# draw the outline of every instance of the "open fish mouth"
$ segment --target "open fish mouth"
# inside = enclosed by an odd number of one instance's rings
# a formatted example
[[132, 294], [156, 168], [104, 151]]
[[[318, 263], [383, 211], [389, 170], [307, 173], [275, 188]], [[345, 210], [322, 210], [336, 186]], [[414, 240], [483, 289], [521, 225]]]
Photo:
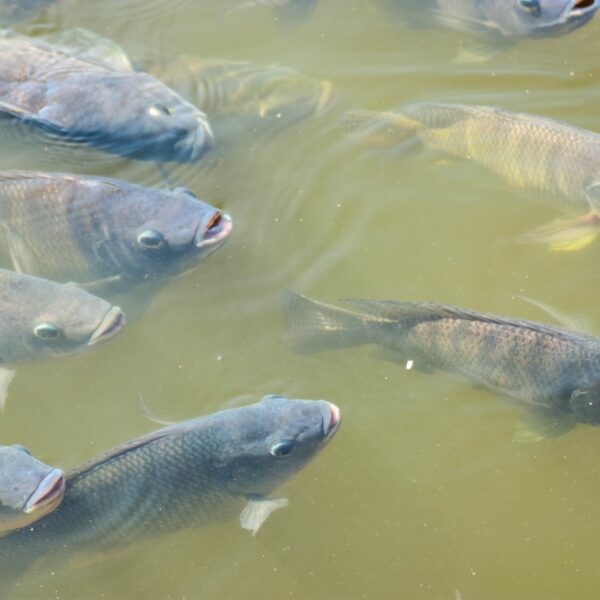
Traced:
[[338, 429], [341, 422], [341, 413], [339, 408], [335, 404], [326, 401], [323, 416], [323, 430], [326, 440], [332, 437]]
[[46, 513], [51, 511], [61, 502], [64, 494], [65, 486], [65, 477], [63, 471], [59, 469], [53, 469], [42, 481], [29, 498], [22, 511], [28, 514], [36, 513], [42, 511]]
[[117, 306], [113, 306], [106, 314], [100, 325], [96, 329], [88, 341], [87, 345], [90, 346], [102, 341], [108, 340], [116, 335], [121, 331], [125, 324], [125, 316], [121, 309]]
[[598, 8], [598, 0], [576, 0], [572, 7], [569, 8], [568, 13], [569, 15], [578, 16], [586, 13]]
[[230, 235], [233, 226], [231, 217], [226, 213], [217, 211], [205, 226], [200, 225], [195, 237], [195, 244], [197, 248], [215, 248], [219, 245], [224, 242], [226, 238]]

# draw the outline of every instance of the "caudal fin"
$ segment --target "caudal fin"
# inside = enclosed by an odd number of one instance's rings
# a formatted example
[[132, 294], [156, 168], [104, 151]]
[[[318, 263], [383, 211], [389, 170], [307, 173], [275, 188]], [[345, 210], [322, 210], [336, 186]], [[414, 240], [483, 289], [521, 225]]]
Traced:
[[282, 299], [283, 312], [286, 330], [285, 341], [294, 351], [304, 355], [326, 350], [331, 350], [360, 345], [369, 343], [368, 324], [372, 318], [348, 310], [335, 307], [315, 301], [287, 289], [283, 294]]
[[339, 120], [339, 125], [351, 139], [370, 148], [377, 149], [384, 149], [407, 150], [420, 142], [417, 134], [420, 124], [400, 113], [392, 112], [380, 112], [365, 110], [351, 110], [344, 113]]

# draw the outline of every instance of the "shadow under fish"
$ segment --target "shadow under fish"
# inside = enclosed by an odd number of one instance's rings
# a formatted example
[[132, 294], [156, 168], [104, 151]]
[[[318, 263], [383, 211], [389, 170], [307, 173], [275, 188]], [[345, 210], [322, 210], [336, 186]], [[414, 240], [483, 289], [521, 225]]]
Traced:
[[308, 464], [336, 433], [340, 423], [340, 410], [327, 401], [288, 400], [280, 396], [267, 396], [259, 403], [216, 413], [161, 429], [105, 453], [68, 474], [63, 503], [31, 528], [22, 528], [0, 539], [0, 588], [5, 590], [25, 573], [34, 562], [47, 558], [49, 568], [37, 570], [48, 575], [69, 559], [87, 552], [100, 553], [128, 546], [137, 541], [187, 528], [208, 526], [237, 516], [242, 527], [255, 534], [272, 512], [287, 505], [286, 498], [273, 498], [272, 493], [283, 483]]
[[287, 342], [296, 351], [303, 354], [369, 344], [377, 345], [379, 357], [401, 364], [407, 369], [436, 370], [458, 373], [475, 384], [501, 394], [529, 408], [526, 426], [537, 435], [546, 437], [563, 433], [579, 422], [600, 425], [600, 339], [585, 334], [531, 321], [489, 314], [438, 304], [359, 300], [345, 300], [354, 310], [343, 309], [320, 303], [288, 290], [282, 298]]

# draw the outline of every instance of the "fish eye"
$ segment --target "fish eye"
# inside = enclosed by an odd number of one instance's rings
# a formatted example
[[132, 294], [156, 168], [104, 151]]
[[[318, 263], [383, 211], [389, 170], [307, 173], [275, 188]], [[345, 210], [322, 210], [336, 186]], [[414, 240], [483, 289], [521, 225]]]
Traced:
[[166, 244], [165, 238], [159, 231], [152, 229], [146, 229], [139, 234], [137, 238], [138, 243], [147, 248], [154, 250], [162, 249]]
[[164, 105], [160, 104], [156, 104], [151, 106], [148, 110], [149, 115], [155, 117], [166, 116], [170, 116], [172, 113], [172, 109]]
[[535, 16], [541, 16], [541, 8], [539, 0], [519, 0], [518, 4], [521, 9]]
[[37, 324], [37, 326], [34, 329], [34, 333], [37, 338], [44, 340], [53, 340], [60, 336], [60, 330], [55, 324], [48, 322]]
[[274, 443], [271, 447], [270, 450], [271, 455], [278, 457], [283, 457], [288, 456], [293, 453], [296, 447], [296, 443], [292, 440], [285, 440]]

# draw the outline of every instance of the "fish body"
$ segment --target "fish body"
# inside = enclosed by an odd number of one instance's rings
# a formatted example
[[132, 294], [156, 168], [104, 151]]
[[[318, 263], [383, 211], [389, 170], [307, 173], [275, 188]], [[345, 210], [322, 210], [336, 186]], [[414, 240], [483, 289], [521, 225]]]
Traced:
[[440, 304], [358, 300], [345, 301], [356, 310], [346, 310], [319, 303], [292, 292], [284, 294], [284, 314], [287, 326], [287, 338], [292, 347], [303, 353], [369, 344], [375, 344], [383, 350], [385, 355], [409, 368], [428, 370], [434, 369], [457, 373], [478, 385], [500, 393], [528, 406], [543, 408], [574, 417], [578, 421], [600, 425], [600, 340], [584, 334], [530, 321], [482, 313]]
[[110, 69], [106, 65], [79, 58], [64, 49], [22, 36], [5, 35], [0, 38], [0, 113], [20, 120], [29, 125], [36, 126], [51, 134], [68, 140], [91, 145], [106, 151], [131, 158], [183, 162], [197, 161], [212, 143], [212, 134], [206, 115], [190, 104], [149, 74]]
[[205, 59], [193, 56], [181, 56], [173, 60], [152, 63], [146, 66], [151, 73], [169, 85], [185, 98], [211, 116], [211, 120], [239, 118], [249, 120], [258, 127], [288, 125], [302, 119], [320, 115], [333, 105], [336, 99], [335, 90], [329, 81], [311, 79], [290, 68], [279, 66], [263, 66], [246, 62], [215, 59]]
[[62, 284], [6, 270], [0, 270], [0, 410], [4, 407], [8, 388], [15, 373], [7, 367], [19, 364], [50, 359], [77, 353], [113, 337], [121, 331], [125, 323], [125, 317], [120, 309], [72, 284]]
[[422, 10], [425, 15], [422, 19], [430, 18], [438, 23], [451, 28], [474, 33], [486, 32], [499, 34], [506, 39], [514, 41], [530, 37], [547, 37], [565, 34], [584, 25], [592, 19], [600, 4], [597, 0], [396, 0], [399, 7], [413, 12]]
[[278, 396], [268, 396], [258, 403], [217, 413], [164, 428], [101, 455], [68, 475], [63, 503], [34, 527], [21, 529], [0, 540], [0, 566], [3, 582], [5, 572], [12, 573], [41, 556], [62, 555], [126, 546], [138, 540], [190, 527], [201, 527], [238, 516], [242, 526], [255, 532], [272, 511], [285, 505], [286, 500], [269, 498], [275, 489], [313, 459], [335, 433], [340, 422], [339, 409], [328, 402], [288, 400]]
[[[355, 120], [362, 123], [358, 130], [368, 139], [372, 137], [383, 138], [378, 132], [386, 132], [385, 143], [404, 145], [414, 143], [474, 162], [497, 174], [519, 191], [539, 200], [552, 202], [566, 212], [586, 213], [586, 218], [580, 223], [566, 223], [555, 232], [557, 236], [577, 232], [578, 228], [592, 226], [600, 214], [600, 135], [553, 119], [491, 107], [429, 102], [410, 104], [397, 112], [380, 113], [356, 112]], [[351, 112], [346, 121], [353, 121]], [[542, 235], [541, 240], [548, 239]]]
[[0, 446], [0, 536], [11, 530], [30, 525], [56, 508], [64, 497], [65, 478], [62, 470], [48, 466], [31, 455], [28, 450], [21, 446]]
[[231, 220], [227, 215], [198, 199], [191, 191], [181, 188], [171, 191], [149, 188], [114, 179], [65, 174], [20, 171], [0, 172], [0, 242], [10, 253], [14, 267], [20, 271], [66, 283], [72, 281], [85, 285], [92, 284], [94, 291], [113, 286], [128, 286], [133, 283], [171, 276], [191, 268], [221, 244], [231, 231]]

